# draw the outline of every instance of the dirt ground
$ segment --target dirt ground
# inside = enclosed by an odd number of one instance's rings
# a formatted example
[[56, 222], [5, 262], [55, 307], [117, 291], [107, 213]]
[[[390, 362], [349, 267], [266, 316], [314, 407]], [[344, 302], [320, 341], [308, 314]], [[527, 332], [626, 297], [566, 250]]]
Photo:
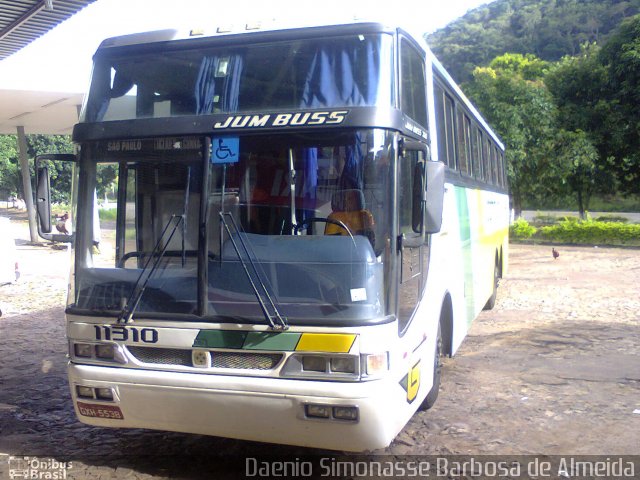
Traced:
[[[496, 309], [480, 314], [455, 358], [445, 360], [441, 393], [434, 409], [416, 414], [388, 449], [375, 453], [399, 455], [492, 454], [640, 455], [640, 249], [558, 247], [561, 256], [554, 261], [550, 246], [511, 245], [509, 272], [501, 282]], [[0, 417], [0, 479], [9, 478], [7, 458], [28, 455], [74, 462], [67, 478], [167, 478], [197, 476], [202, 466], [195, 458], [206, 458], [208, 467], [230, 455], [270, 454], [292, 457], [314, 453], [304, 449], [174, 433], [133, 430], [124, 431], [88, 427], [75, 420], [66, 381], [66, 346], [63, 310], [68, 276], [68, 251], [47, 245], [29, 246], [26, 223], [15, 218], [12, 222], [22, 275], [16, 284], [0, 286]], [[171, 457], [170, 463], [158, 461]]]

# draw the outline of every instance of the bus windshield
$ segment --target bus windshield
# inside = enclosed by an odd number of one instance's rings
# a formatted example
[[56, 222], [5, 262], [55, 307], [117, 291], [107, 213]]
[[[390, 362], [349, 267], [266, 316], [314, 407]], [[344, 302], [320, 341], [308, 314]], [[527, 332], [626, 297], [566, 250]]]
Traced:
[[393, 37], [387, 34], [358, 35], [253, 44], [222, 48], [174, 49], [155, 52], [133, 53], [130, 49], [120, 55], [108, 52], [96, 58], [89, 95], [80, 120], [86, 122], [238, 112], [257, 112], [290, 109], [320, 108], [354, 106], [377, 106], [390, 107], [394, 104], [393, 91]]
[[[268, 296], [289, 323], [356, 324], [379, 322], [388, 312], [383, 285], [391, 228], [393, 136], [389, 131], [373, 129], [274, 135], [249, 135], [230, 138], [169, 138], [96, 142], [83, 148], [88, 170], [95, 169], [98, 180], [79, 202], [79, 217], [97, 220], [79, 225], [76, 261], [76, 290], [69, 307], [101, 314], [120, 311], [135, 291], [149, 259], [163, 253], [136, 307], [136, 315], [181, 314], [264, 322], [259, 300]], [[215, 161], [216, 150], [227, 146], [231, 143], [229, 164]], [[205, 140], [210, 143], [211, 157], [203, 155]], [[199, 297], [199, 283], [204, 278], [206, 287]], [[264, 285], [258, 294], [251, 284]], [[207, 233], [202, 235], [201, 222]]]

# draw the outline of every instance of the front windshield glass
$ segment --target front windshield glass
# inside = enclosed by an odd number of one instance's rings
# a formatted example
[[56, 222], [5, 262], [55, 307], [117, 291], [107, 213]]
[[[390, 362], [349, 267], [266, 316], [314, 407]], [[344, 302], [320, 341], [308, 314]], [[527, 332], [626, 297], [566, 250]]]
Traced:
[[[197, 315], [222, 321], [266, 323], [261, 301], [277, 311], [291, 324], [319, 323], [329, 325], [378, 322], [388, 314], [387, 279], [391, 227], [393, 135], [388, 131], [374, 129], [307, 133], [200, 138], [168, 138], [98, 142], [84, 146], [76, 244], [76, 289], [69, 307], [100, 314], [119, 315], [145, 277], [150, 276], [134, 316], [158, 318], [173, 314]], [[146, 266], [150, 259], [159, 263], [151, 276]], [[208, 196], [202, 198], [203, 185]]]
[[129, 140], [101, 142], [84, 147], [76, 235], [76, 283], [75, 295], [70, 306], [95, 312], [120, 312], [130, 300], [137, 284], [142, 285], [154, 262], [158, 260], [156, 270], [150, 278], [136, 310], [140, 313], [153, 312], [197, 313], [197, 267], [198, 231], [202, 177], [202, 144], [200, 138], [162, 138], [145, 140]]
[[[391, 166], [393, 155], [391, 134], [382, 130], [362, 130], [320, 135], [298, 134], [237, 137], [238, 153], [236, 161], [226, 164], [211, 163], [210, 192], [208, 201], [209, 255], [217, 260], [209, 264], [209, 312], [232, 316], [241, 312], [243, 317], [260, 318], [254, 292], [242, 267], [243, 262], [253, 273], [254, 282], [266, 291], [281, 314], [295, 323], [296, 319], [321, 318], [325, 322], [351, 320], [370, 320], [383, 316], [387, 302], [384, 296], [384, 259], [390, 244]], [[213, 154], [226, 140], [213, 137]]]
[[94, 67], [90, 91], [80, 120], [86, 122], [239, 112], [255, 112], [287, 109], [328, 108], [352, 106], [376, 106], [389, 107], [393, 105], [393, 37], [387, 34], [376, 34], [284, 41], [223, 48], [187, 48], [141, 53], [120, 53], [114, 56], [98, 55]]

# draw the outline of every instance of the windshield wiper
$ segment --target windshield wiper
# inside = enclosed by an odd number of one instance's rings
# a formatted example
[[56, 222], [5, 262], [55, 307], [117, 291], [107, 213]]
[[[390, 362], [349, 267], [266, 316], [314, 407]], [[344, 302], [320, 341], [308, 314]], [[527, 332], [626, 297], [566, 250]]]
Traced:
[[[257, 266], [250, 254], [248, 245], [240, 232], [232, 214], [221, 211], [219, 213], [220, 221], [227, 233], [238, 258], [249, 281], [251, 287], [258, 301], [263, 314], [272, 329], [277, 330], [287, 330], [289, 326], [285, 318], [281, 315], [260, 274], [259, 274]], [[236, 234], [234, 238], [230, 226], [225, 217], [229, 217]], [[254, 279], [243, 257], [243, 252], [246, 257], [255, 277]], [[272, 311], [268, 310], [267, 303]]]
[[[128, 323], [132, 322], [132, 318], [139, 304], [151, 277], [157, 269], [178, 227], [182, 224], [182, 267], [184, 267], [186, 262], [186, 251], [185, 247], [186, 227], [190, 189], [191, 167], [188, 167], [183, 210], [181, 215], [173, 214], [166, 223], [158, 240], [144, 266], [134, 286], [131, 294], [122, 308], [116, 323]], [[163, 242], [171, 225], [175, 220], [175, 224], [171, 229], [165, 242]]]

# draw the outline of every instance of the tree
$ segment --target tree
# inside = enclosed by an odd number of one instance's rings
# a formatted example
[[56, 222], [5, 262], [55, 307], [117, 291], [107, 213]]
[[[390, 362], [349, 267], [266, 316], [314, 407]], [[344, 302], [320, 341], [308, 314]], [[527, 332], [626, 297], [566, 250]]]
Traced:
[[611, 173], [599, 160], [599, 153], [585, 132], [579, 130], [575, 131], [559, 130], [557, 136], [555, 144], [556, 165], [558, 174], [569, 193], [575, 195], [578, 206], [580, 218], [584, 219], [592, 194], [612, 187], [610, 185], [612, 177]]
[[[515, 215], [520, 217], [524, 201], [554, 194], [558, 189], [558, 179], [554, 177], [553, 170], [550, 165], [553, 159], [552, 151], [555, 135], [555, 119], [557, 111], [552, 98], [542, 81], [535, 78], [525, 79], [523, 73], [530, 75], [534, 69], [529, 68], [535, 59], [517, 55], [507, 54], [493, 60], [489, 67], [475, 69], [472, 80], [465, 88], [471, 98], [504, 141], [506, 148], [507, 170]], [[537, 69], [542, 73], [545, 69]]]
[[19, 162], [18, 163], [17, 141], [15, 135], [0, 135], [0, 194], [8, 196], [13, 196], [17, 195], [22, 191]]
[[[0, 194], [15, 195], [24, 198], [22, 179], [22, 174], [20, 169], [17, 142], [17, 137], [13, 135], [0, 135]], [[46, 153], [73, 153], [73, 144], [69, 136], [57, 135], [26, 135], [27, 155], [31, 159], [38, 155]], [[51, 195], [54, 202], [68, 202], [71, 186], [72, 166], [66, 162], [50, 162]], [[31, 179], [35, 178], [32, 166], [31, 171]]]
[[611, 111], [607, 121], [607, 127], [610, 132], [608, 144], [609, 151], [615, 158], [615, 164], [622, 189], [629, 193], [640, 193], [640, 112], [638, 108], [640, 104], [640, 14], [623, 22], [619, 28], [609, 39], [600, 52], [600, 60], [603, 66], [607, 69], [609, 86], [609, 98], [611, 105]]
[[560, 130], [556, 142], [556, 150], [561, 164], [564, 168], [562, 172], [565, 184], [576, 198], [581, 217], [588, 208], [591, 195], [595, 193], [612, 193], [616, 188], [614, 163], [611, 154], [611, 142], [615, 135], [610, 129], [611, 120], [619, 115], [610, 98], [607, 68], [600, 62], [600, 48], [594, 44], [584, 44], [580, 54], [574, 57], [566, 57], [552, 66], [545, 78], [545, 83], [554, 97], [558, 107], [558, 122]]

